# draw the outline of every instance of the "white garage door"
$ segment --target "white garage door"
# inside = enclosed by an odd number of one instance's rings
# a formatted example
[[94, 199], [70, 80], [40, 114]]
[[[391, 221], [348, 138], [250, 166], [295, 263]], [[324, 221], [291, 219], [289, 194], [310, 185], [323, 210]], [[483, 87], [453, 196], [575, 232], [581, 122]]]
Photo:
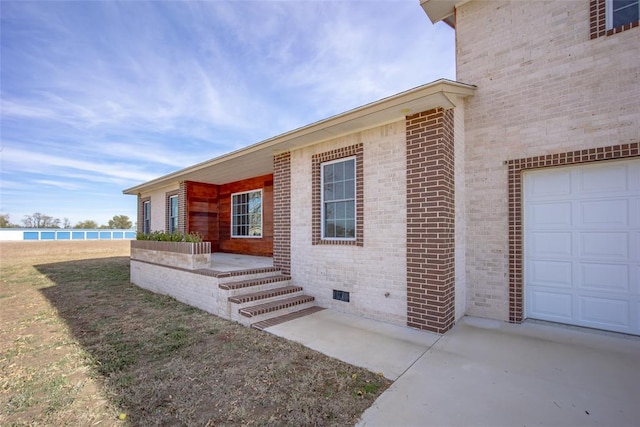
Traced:
[[525, 316], [533, 318], [640, 335], [640, 158], [631, 160], [601, 162], [568, 167], [535, 170], [524, 173], [524, 202]]

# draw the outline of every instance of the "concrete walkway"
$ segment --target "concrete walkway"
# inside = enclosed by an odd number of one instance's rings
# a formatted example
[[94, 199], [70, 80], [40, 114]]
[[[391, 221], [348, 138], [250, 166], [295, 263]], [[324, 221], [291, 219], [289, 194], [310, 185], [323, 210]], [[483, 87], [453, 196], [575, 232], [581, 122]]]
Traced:
[[423, 355], [441, 336], [439, 335], [389, 324], [329, 310], [325, 310], [264, 329], [268, 332], [302, 344], [308, 347], [353, 365], [365, 368], [373, 372], [381, 373], [388, 379], [395, 380]]
[[396, 380], [363, 415], [358, 425], [365, 426], [634, 426], [640, 425], [640, 337], [636, 337], [543, 323], [526, 322], [520, 325], [468, 317], [463, 319], [449, 332], [441, 336], [394, 326], [325, 310], [313, 315], [269, 328], [269, 332], [297, 341], [326, 354], [356, 365], [362, 366]]

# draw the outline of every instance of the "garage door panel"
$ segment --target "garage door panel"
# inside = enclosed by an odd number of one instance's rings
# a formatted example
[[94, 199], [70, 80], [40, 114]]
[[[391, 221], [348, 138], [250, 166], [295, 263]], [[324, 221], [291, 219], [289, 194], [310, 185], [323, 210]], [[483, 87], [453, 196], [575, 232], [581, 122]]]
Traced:
[[552, 202], [548, 203], [531, 203], [529, 210], [529, 216], [533, 224], [540, 228], [555, 228], [566, 229], [566, 227], [571, 226], [571, 219], [572, 214], [571, 203], [563, 202]]
[[583, 296], [579, 298], [579, 318], [583, 323], [587, 323], [599, 328], [620, 330], [621, 328], [630, 330], [629, 301], [623, 300]]
[[579, 176], [578, 180], [579, 184], [576, 189], [576, 194], [587, 193], [591, 195], [595, 193], [620, 191], [624, 192], [629, 189], [629, 176], [626, 163], [611, 164], [604, 167], [577, 167], [573, 169]]
[[580, 214], [578, 226], [589, 226], [598, 227], [605, 226], [609, 227], [613, 226], [626, 227], [630, 224], [628, 214], [629, 204], [627, 200], [619, 200], [602, 200], [589, 202], [585, 201], [579, 202], [579, 210]]
[[534, 318], [640, 335], [640, 158], [618, 161], [600, 162], [557, 168], [548, 168], [525, 172], [523, 182], [524, 268], [525, 316]]
[[556, 287], [567, 288], [571, 288], [572, 284], [572, 262], [564, 262], [544, 260], [531, 260], [527, 266], [530, 272], [531, 284], [536, 285], [545, 286], [552, 285]]
[[585, 263], [579, 263], [579, 270], [580, 274], [577, 287], [590, 291], [617, 292], [627, 293], [630, 291], [629, 266], [624, 264]]
[[577, 255], [581, 257], [585, 257], [603, 259], [610, 259], [629, 260], [629, 244], [628, 233], [614, 232], [582, 232], [579, 234], [580, 240], [580, 251]]
[[541, 290], [536, 290], [530, 293], [530, 297], [531, 314], [535, 316], [541, 316], [548, 320], [554, 320], [562, 322], [570, 321], [572, 318], [572, 296], [568, 293], [563, 293]]
[[565, 196], [571, 194], [571, 172], [567, 170], [558, 169], [546, 174], [542, 174], [534, 176], [527, 182], [528, 193], [532, 200], [538, 197], [548, 198], [550, 196]]
[[550, 257], [561, 256], [570, 257], [572, 253], [572, 242], [571, 233], [563, 232], [533, 232], [531, 235], [529, 251], [532, 257]]

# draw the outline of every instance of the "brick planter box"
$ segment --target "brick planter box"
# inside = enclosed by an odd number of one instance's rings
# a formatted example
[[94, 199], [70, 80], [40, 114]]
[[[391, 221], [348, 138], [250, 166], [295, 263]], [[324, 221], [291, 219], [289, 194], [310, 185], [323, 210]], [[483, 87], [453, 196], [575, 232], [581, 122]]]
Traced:
[[157, 264], [191, 270], [206, 268], [211, 267], [211, 242], [205, 242], [194, 243], [188, 242], [171, 242], [139, 240], [131, 240], [131, 259]]

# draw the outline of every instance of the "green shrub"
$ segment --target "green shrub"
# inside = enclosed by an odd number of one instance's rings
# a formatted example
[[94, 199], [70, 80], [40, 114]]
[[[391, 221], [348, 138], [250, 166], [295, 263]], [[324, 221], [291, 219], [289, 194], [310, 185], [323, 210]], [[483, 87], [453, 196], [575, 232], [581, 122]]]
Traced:
[[175, 231], [172, 233], [165, 231], [153, 231], [147, 234], [139, 232], [136, 237], [137, 240], [163, 241], [172, 242], [190, 242], [197, 243], [202, 242], [202, 237], [197, 233], [193, 233], [185, 234], [179, 231]]

